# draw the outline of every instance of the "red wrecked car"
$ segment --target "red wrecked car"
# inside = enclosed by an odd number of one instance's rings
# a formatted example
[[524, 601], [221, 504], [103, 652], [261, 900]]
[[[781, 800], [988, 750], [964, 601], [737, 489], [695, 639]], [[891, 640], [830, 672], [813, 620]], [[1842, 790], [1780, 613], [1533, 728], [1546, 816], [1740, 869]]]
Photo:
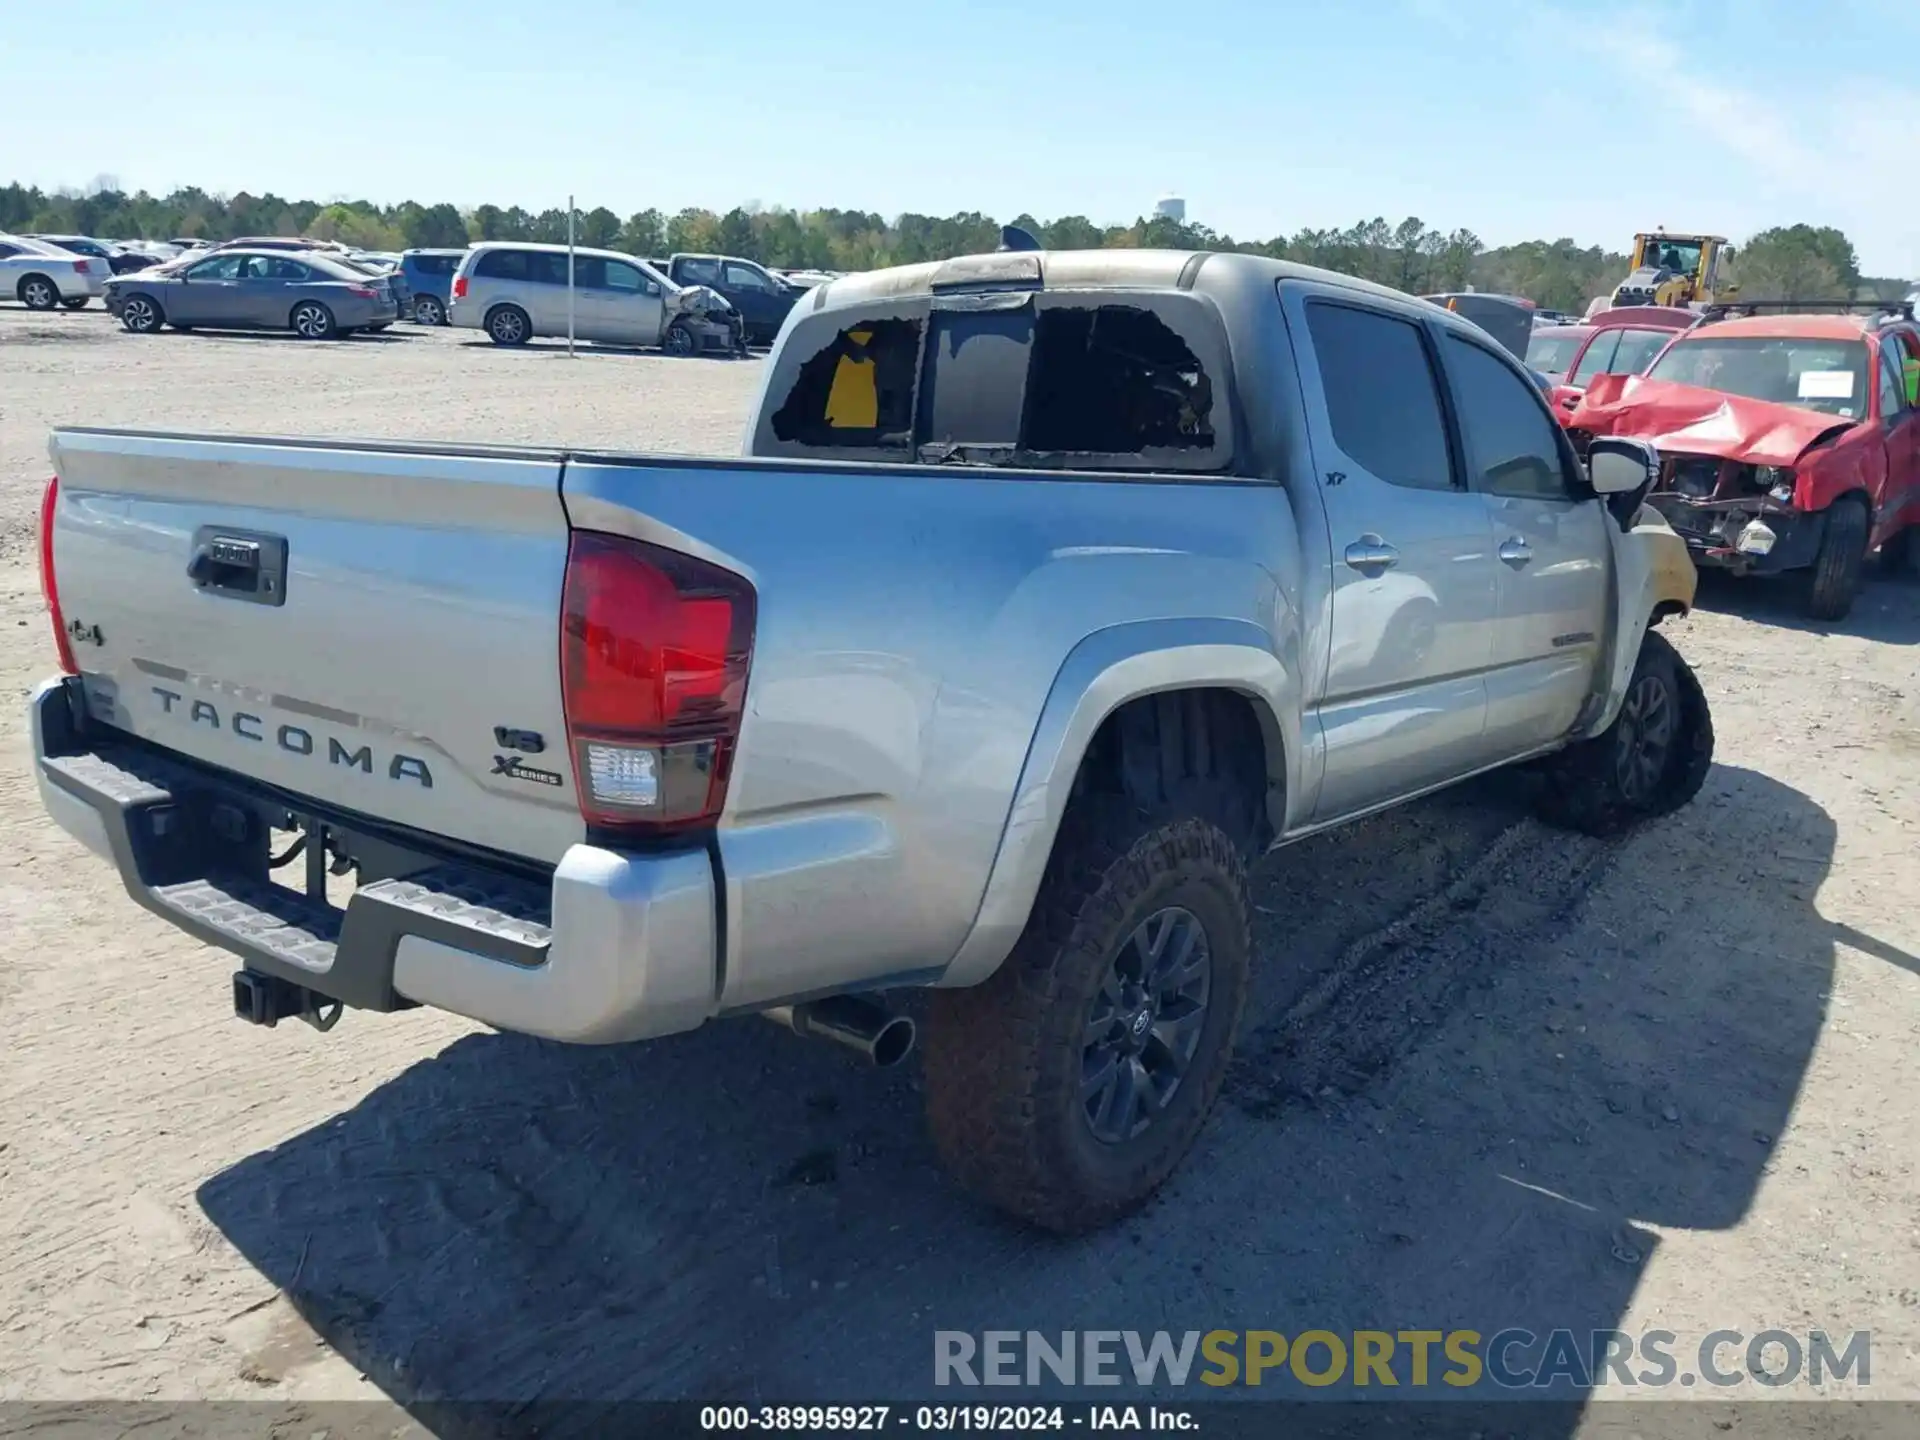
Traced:
[[1642, 376], [1598, 374], [1566, 422], [1577, 449], [1601, 434], [1651, 441], [1662, 456], [1661, 477], [1649, 500], [1684, 538], [1697, 564], [1756, 574], [1811, 570], [1807, 611], [1818, 619], [1839, 619], [1851, 608], [1868, 555], [1877, 549], [1920, 572], [1920, 410], [1908, 394], [1904, 363], [1920, 357], [1920, 330], [1907, 307], [1897, 314], [1760, 314], [1702, 323], [1674, 338]]
[[1687, 329], [1699, 319], [1697, 312], [1675, 306], [1629, 306], [1603, 311], [1579, 328], [1582, 342], [1573, 350], [1549, 395], [1557, 416], [1565, 425], [1585, 390], [1597, 374], [1642, 374], [1677, 332]]

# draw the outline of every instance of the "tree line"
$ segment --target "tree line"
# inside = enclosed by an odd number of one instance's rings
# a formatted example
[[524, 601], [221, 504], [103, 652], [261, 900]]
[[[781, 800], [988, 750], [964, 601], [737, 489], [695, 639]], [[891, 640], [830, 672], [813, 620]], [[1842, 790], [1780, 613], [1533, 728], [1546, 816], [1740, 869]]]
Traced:
[[[1023, 214], [1013, 219], [1054, 249], [1130, 247], [1203, 248], [1263, 254], [1354, 275], [1416, 294], [1473, 289], [1526, 296], [1546, 308], [1578, 312], [1626, 275], [1628, 254], [1563, 238], [1489, 247], [1470, 229], [1443, 231], [1410, 216], [1396, 224], [1379, 217], [1341, 229], [1305, 229], [1263, 241], [1246, 241], [1160, 216], [1105, 227], [1079, 215], [1044, 222]], [[124, 191], [105, 178], [86, 192], [48, 192], [15, 183], [0, 187], [0, 230], [85, 234], [113, 239], [232, 238], [245, 235], [301, 235], [380, 250], [463, 246], [473, 241], [516, 239], [565, 243], [569, 226], [566, 209], [405, 203], [383, 207], [368, 201], [319, 202], [244, 192], [221, 196], [190, 187], [162, 196]], [[999, 241], [1000, 221], [974, 211], [942, 217], [832, 209], [641, 210], [624, 218], [604, 206], [575, 211], [576, 243], [651, 257], [682, 251], [728, 253], [780, 268], [861, 270], [991, 250]], [[1838, 229], [1799, 224], [1761, 231], [1733, 251], [1731, 267], [1747, 298], [1902, 298], [1909, 282], [1862, 276], [1852, 242]]]

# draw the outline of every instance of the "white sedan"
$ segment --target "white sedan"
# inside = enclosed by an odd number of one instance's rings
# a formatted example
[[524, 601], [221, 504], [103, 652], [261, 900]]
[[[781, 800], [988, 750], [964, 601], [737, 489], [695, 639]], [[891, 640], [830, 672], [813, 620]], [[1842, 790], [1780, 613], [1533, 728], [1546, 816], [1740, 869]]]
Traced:
[[14, 298], [31, 309], [50, 310], [58, 306], [76, 310], [103, 294], [110, 269], [107, 263], [16, 235], [0, 234], [0, 298]]

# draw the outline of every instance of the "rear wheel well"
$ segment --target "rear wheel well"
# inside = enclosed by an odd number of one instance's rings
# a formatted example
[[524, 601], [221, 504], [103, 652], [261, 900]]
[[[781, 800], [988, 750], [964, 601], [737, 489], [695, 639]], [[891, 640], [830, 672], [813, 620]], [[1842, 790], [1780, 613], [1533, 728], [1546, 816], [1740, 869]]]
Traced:
[[1269, 762], [1269, 735], [1254, 701], [1242, 693], [1224, 688], [1197, 688], [1156, 693], [1131, 700], [1108, 715], [1090, 742], [1076, 777], [1072, 802], [1100, 797], [1123, 798], [1145, 813], [1197, 815], [1217, 823], [1249, 857], [1258, 855], [1274, 835], [1266, 801], [1275, 767]]

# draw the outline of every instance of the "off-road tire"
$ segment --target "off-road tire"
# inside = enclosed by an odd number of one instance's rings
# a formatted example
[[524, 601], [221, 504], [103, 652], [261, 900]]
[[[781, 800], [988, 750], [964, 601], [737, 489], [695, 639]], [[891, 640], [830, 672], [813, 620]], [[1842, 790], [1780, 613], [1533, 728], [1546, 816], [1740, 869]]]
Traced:
[[[932, 992], [924, 1048], [927, 1115], [936, 1150], [957, 1180], [971, 1192], [1023, 1221], [1063, 1234], [1081, 1233], [1115, 1221], [1143, 1204], [1189, 1152], [1219, 1094], [1245, 999], [1251, 947], [1245, 862], [1229, 835], [1207, 819], [1144, 815], [1138, 806], [1117, 797], [1085, 797], [1069, 808], [1027, 927], [1003, 965], [979, 987]], [[1198, 919], [1211, 953], [1209, 992], [1197, 1046], [1165, 1108], [1138, 1136], [1112, 1144], [1096, 1138], [1082, 1102], [1082, 1068], [1091, 1009], [1117, 952], [1144, 920], [1173, 905]]]
[[1849, 612], [1860, 588], [1869, 538], [1870, 518], [1866, 504], [1858, 495], [1845, 495], [1834, 501], [1828, 512], [1819, 548], [1813, 565], [1807, 598], [1807, 612], [1812, 618], [1829, 621], [1842, 620]]
[[1542, 765], [1541, 817], [1550, 823], [1594, 836], [1613, 836], [1639, 822], [1676, 811], [1697, 796], [1711, 767], [1715, 743], [1710, 710], [1696, 674], [1664, 637], [1651, 629], [1646, 632], [1628, 686], [1629, 698], [1649, 678], [1663, 687], [1674, 716], [1672, 735], [1656, 784], [1648, 794], [1635, 794], [1623, 780], [1623, 751], [1634, 741], [1634, 719], [1626, 705], [1606, 730], [1551, 757]]

